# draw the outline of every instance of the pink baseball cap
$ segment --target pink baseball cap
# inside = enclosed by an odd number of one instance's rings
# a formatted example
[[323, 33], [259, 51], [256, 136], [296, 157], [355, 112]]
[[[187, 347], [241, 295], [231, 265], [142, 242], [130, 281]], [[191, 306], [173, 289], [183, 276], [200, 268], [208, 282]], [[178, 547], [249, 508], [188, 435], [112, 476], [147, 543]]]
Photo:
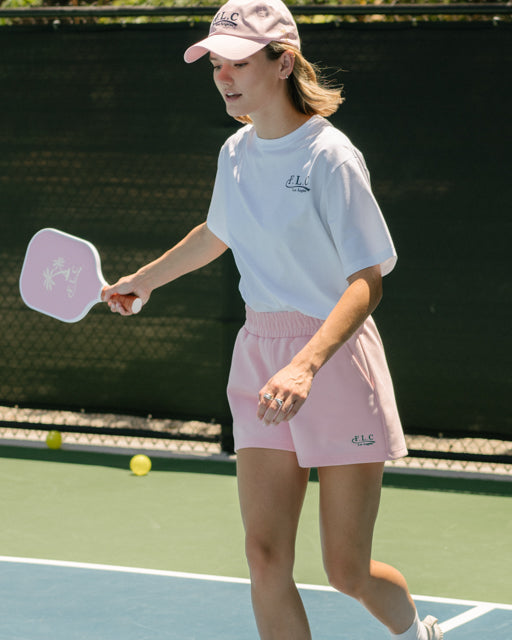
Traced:
[[216, 14], [210, 26], [209, 36], [205, 39], [188, 48], [183, 57], [188, 64], [194, 62], [207, 53], [211, 52], [229, 60], [242, 60], [252, 55], [273, 41], [289, 44], [300, 50], [300, 41], [297, 27], [292, 15], [286, 5], [280, 0], [229, 0]]

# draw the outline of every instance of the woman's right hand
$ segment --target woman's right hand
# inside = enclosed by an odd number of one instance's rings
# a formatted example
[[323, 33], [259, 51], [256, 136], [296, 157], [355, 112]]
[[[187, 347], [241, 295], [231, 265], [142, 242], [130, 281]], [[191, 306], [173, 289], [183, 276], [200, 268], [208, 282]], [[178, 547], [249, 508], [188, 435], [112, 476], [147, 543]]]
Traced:
[[147, 303], [151, 294], [151, 290], [141, 282], [141, 278], [136, 274], [120, 278], [114, 285], [107, 285], [103, 288], [101, 296], [102, 300], [108, 304], [112, 312], [125, 316], [130, 316], [136, 312], [132, 309], [133, 297], [139, 298], [143, 306]]

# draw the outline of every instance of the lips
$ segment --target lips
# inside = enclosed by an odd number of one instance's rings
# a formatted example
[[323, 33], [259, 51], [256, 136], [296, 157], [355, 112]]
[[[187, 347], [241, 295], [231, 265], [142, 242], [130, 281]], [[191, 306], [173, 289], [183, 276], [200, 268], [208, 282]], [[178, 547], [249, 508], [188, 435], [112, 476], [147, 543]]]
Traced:
[[241, 97], [242, 94], [233, 92], [227, 92], [224, 94], [226, 101], [231, 102], [236, 100]]

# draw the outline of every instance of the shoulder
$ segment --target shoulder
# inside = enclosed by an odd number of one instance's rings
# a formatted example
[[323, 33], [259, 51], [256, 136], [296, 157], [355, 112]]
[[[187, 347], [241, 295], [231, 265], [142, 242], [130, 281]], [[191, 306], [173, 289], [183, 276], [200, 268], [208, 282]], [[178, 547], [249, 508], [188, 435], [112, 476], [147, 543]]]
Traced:
[[342, 173], [345, 181], [353, 178], [361, 179], [370, 184], [370, 175], [363, 154], [352, 142], [347, 135], [323, 118], [315, 117], [315, 127], [316, 131], [312, 145], [316, 168], [327, 177], [339, 178]]
[[231, 155], [239, 150], [241, 146], [247, 145], [248, 141], [253, 135], [253, 125], [248, 124], [242, 127], [226, 139], [221, 149], [221, 155], [224, 154]]
[[323, 117], [315, 116], [311, 125], [311, 146], [317, 156], [333, 168], [351, 160], [359, 160], [361, 154], [351, 141], [348, 136]]

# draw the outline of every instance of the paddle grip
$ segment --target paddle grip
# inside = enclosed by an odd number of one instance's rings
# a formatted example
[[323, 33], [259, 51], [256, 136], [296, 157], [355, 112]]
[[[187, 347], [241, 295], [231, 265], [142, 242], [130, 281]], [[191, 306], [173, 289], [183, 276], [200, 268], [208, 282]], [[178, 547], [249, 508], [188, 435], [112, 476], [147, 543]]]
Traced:
[[141, 299], [134, 295], [113, 294], [112, 298], [120, 302], [126, 310], [134, 314], [139, 313], [142, 308], [142, 303]]

